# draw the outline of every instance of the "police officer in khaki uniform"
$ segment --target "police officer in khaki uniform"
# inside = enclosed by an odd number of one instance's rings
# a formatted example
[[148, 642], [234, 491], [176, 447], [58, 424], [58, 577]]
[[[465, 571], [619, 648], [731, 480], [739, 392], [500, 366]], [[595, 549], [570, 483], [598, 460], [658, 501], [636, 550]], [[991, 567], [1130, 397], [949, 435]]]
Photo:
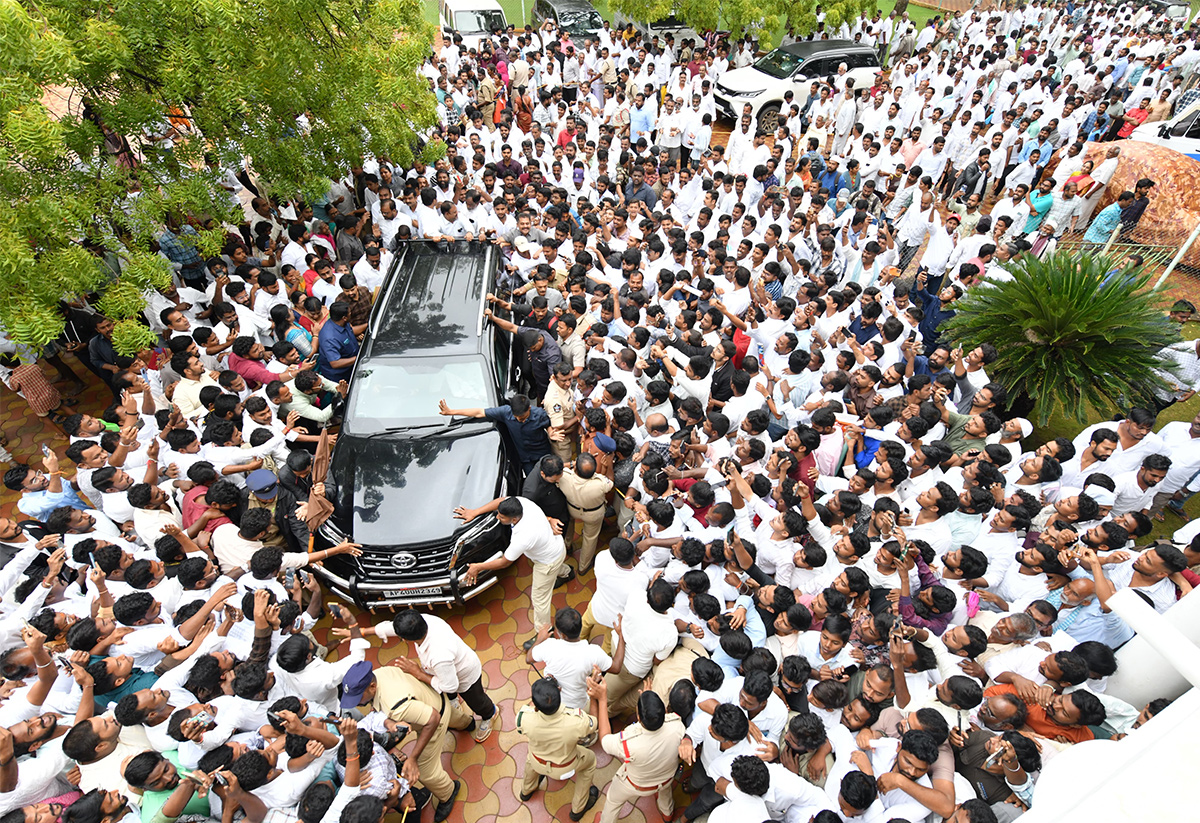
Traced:
[[613, 487], [613, 481], [608, 477], [597, 472], [597, 461], [591, 453], [581, 453], [572, 466], [566, 466], [558, 485], [566, 498], [573, 523], [571, 535], [573, 545], [577, 542], [582, 531], [582, 543], [578, 559], [578, 573], [583, 574], [590, 570], [594, 560], [599, 536], [604, 520], [607, 494]]
[[608, 721], [607, 690], [604, 679], [589, 680], [588, 695], [597, 701], [601, 745], [605, 752], [623, 761], [608, 787], [606, 801], [599, 823], [616, 823], [625, 803], [635, 804], [640, 797], [655, 795], [658, 809], [665, 821], [673, 817], [673, 778], [679, 763], [678, 747], [687, 729], [675, 713], [668, 713], [663, 699], [651, 689], [643, 690], [638, 701], [638, 722], [613, 735]]
[[[551, 381], [543, 401], [543, 406], [551, 421], [550, 441], [552, 451], [567, 464], [573, 459], [578, 432], [578, 422], [572, 384], [574, 370], [570, 364], [561, 361], [553, 370]], [[560, 341], [560, 347], [566, 344]]]
[[595, 753], [579, 744], [581, 740], [596, 732], [598, 728], [595, 717], [580, 710], [561, 706], [560, 687], [554, 678], [547, 677], [536, 681], [531, 688], [532, 705], [523, 706], [517, 713], [516, 722], [517, 731], [529, 740], [528, 752], [520, 794], [521, 802], [527, 802], [542, 784], [542, 777], [566, 780], [575, 778], [575, 786], [570, 817], [571, 821], [579, 821], [597, 802], [600, 792], [592, 783], [596, 762]]
[[441, 763], [448, 729], [467, 730], [473, 728], [474, 718], [463, 711], [457, 701], [452, 701], [396, 666], [384, 666], [373, 671], [370, 661], [361, 661], [352, 665], [343, 681], [342, 709], [358, 708], [364, 714], [381, 711], [390, 720], [407, 725], [417, 734], [412, 752], [421, 782], [433, 795], [437, 802], [434, 820], [439, 823], [449, 816], [461, 786], [460, 781], [451, 779]]

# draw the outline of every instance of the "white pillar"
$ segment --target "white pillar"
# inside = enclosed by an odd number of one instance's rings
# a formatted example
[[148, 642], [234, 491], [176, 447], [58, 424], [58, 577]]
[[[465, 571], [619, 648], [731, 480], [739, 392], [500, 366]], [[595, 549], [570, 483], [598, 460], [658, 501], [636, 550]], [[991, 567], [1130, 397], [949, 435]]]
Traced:
[[1139, 710], [1152, 700], [1160, 697], [1177, 698], [1193, 685], [1200, 685], [1200, 595], [1190, 594], [1179, 601], [1164, 614], [1159, 614], [1130, 589], [1124, 589], [1110, 598], [1109, 604], [1138, 634], [1117, 652], [1118, 671], [1108, 680], [1106, 693], [1129, 703]]

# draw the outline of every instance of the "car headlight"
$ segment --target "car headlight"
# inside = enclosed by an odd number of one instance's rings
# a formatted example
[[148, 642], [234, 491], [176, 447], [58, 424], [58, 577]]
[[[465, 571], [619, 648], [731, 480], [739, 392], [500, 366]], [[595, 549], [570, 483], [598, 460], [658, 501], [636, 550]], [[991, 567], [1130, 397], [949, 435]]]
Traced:
[[461, 554], [468, 544], [501, 525], [493, 512], [476, 520], [457, 540], [449, 561], [449, 569], [453, 570], [457, 564]]
[[352, 542], [350, 536], [344, 533], [329, 519], [318, 528], [318, 533], [327, 540], [334, 546], [344, 542]]
[[759, 89], [761, 90], [745, 91], [740, 91], [734, 92], [735, 95], [742, 98], [755, 98], [765, 93], [765, 89]]

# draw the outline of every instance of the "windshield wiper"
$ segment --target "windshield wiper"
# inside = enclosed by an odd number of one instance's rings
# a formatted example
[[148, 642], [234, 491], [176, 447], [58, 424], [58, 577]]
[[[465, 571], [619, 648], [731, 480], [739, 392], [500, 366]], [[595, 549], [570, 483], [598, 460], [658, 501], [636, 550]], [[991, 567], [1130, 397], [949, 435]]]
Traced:
[[364, 435], [364, 439], [373, 439], [380, 436], [440, 426], [444, 424], [436, 423], [428, 423], [430, 424], [411, 425], [395, 426], [386, 428]]
[[409, 425], [392, 426], [364, 435], [364, 439], [373, 439], [381, 436], [430, 429], [434, 430], [421, 435], [419, 439], [424, 439], [441, 434], [459, 427], [477, 418], [463, 417], [448, 423], [432, 423]]
[[477, 420], [479, 418], [463, 417], [445, 424], [433, 431], [424, 433], [415, 439], [428, 439], [456, 429], [469, 422]]

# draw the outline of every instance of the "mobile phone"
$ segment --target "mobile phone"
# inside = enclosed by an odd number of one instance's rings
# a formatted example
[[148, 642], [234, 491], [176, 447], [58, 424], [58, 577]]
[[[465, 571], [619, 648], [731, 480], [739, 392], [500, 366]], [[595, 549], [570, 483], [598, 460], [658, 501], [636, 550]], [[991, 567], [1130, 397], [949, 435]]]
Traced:
[[[1004, 749], [1001, 747], [986, 758], [982, 765], [984, 768], [998, 764], [1003, 757]], [[959, 731], [962, 732], [961, 723], [960, 721], [959, 727]]]
[[274, 724], [284, 725], [284, 720], [278, 712], [267, 711], [266, 715], [269, 721]]
[[216, 772], [213, 776], [215, 783], [223, 787], [227, 787], [229, 784], [228, 779], [224, 777], [222, 773]]
[[909, 341], [913, 341], [916, 339], [917, 335], [916, 329], [909, 332], [908, 339]]
[[43, 442], [41, 445], [41, 450], [44, 456], [48, 458], [53, 455], [53, 451]]
[[295, 575], [295, 569], [290, 568], [285, 571], [284, 580], [284, 588], [290, 591], [293, 588]]
[[200, 726], [207, 726], [212, 723], [213, 723], [214, 719], [210, 713], [206, 711], [201, 711], [194, 715], [190, 720]]

